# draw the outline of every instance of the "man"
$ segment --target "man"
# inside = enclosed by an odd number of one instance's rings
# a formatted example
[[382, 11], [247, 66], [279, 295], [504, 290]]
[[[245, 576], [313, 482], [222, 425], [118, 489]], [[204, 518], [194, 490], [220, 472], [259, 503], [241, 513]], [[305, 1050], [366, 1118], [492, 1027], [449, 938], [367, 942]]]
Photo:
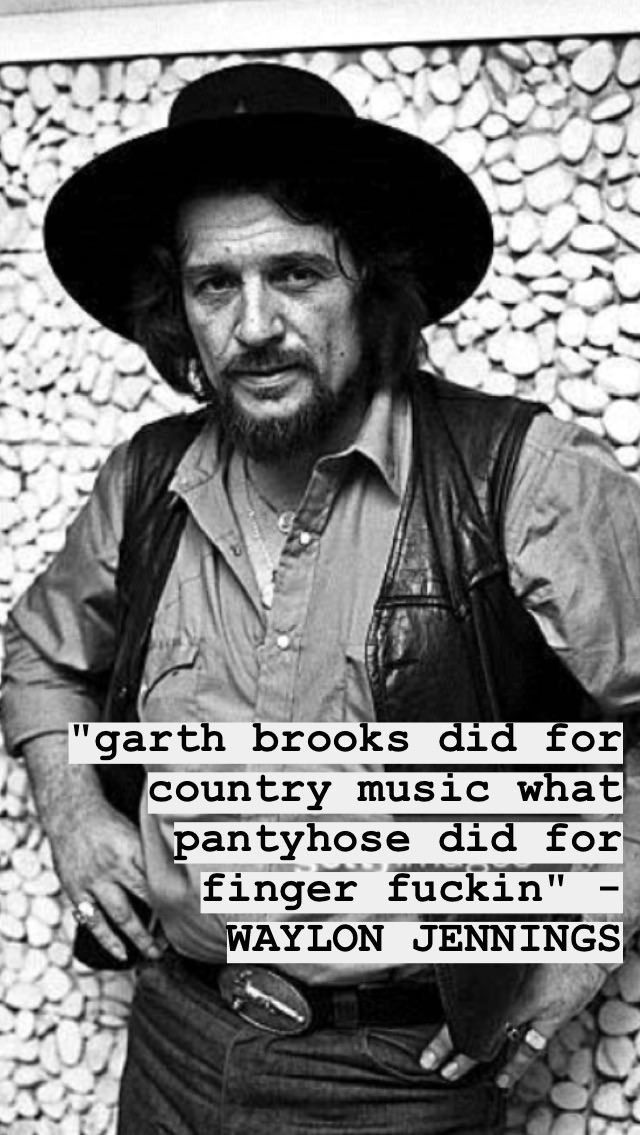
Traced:
[[[316, 966], [253, 970], [254, 998], [226, 963], [223, 919], [199, 915], [198, 871], [172, 862], [171, 819], [151, 817], [89, 767], [67, 766], [64, 730], [68, 719], [282, 721], [586, 719], [636, 710], [640, 701], [640, 632], [637, 613], [640, 493], [596, 440], [529, 405], [460, 390], [415, 372], [420, 328], [455, 309], [477, 286], [488, 265], [492, 238], [487, 212], [471, 183], [449, 160], [417, 139], [357, 118], [338, 94], [317, 77], [272, 65], [247, 65], [210, 75], [186, 88], [176, 101], [169, 128], [125, 144], [80, 171], [59, 191], [49, 211], [45, 235], [51, 263], [73, 297], [107, 326], [142, 343], [163, 376], [178, 389], [196, 391], [206, 410], [153, 426], [113, 453], [59, 557], [16, 607], [8, 627], [5, 705], [9, 745], [25, 754], [37, 802], [62, 882], [79, 918], [117, 965], [132, 943], [142, 955], [121, 1104], [121, 1133], [230, 1131], [455, 1132], [501, 1131], [500, 1088], [509, 1087], [557, 1027], [592, 998], [605, 977], [600, 966]], [[264, 999], [302, 1007], [309, 1027], [291, 1035], [290, 1015], [263, 1011]], [[156, 920], [146, 927], [135, 899], [149, 901]]]

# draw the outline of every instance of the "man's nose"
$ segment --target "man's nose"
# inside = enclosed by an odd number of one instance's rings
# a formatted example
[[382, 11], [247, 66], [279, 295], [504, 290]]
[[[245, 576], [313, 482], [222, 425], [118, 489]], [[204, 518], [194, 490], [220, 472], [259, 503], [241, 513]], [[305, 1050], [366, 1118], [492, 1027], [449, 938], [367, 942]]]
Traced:
[[255, 347], [282, 337], [284, 330], [284, 321], [278, 306], [278, 298], [270, 288], [261, 280], [254, 280], [246, 283], [242, 290], [240, 298], [240, 307], [236, 329], [236, 337], [243, 345]]

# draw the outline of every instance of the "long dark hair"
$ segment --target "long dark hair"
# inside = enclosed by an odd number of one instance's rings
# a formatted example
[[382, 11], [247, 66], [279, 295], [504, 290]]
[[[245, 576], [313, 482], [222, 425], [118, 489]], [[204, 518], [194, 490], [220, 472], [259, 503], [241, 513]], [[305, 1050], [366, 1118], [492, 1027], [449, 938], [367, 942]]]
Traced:
[[[426, 300], [413, 267], [411, 249], [404, 246], [393, 223], [381, 226], [379, 213], [369, 213], [361, 192], [356, 195], [354, 183], [335, 179], [314, 182], [244, 178], [242, 182], [229, 180], [212, 185], [196, 186], [183, 199], [209, 194], [258, 193], [272, 200], [299, 223], [323, 224], [332, 230], [338, 264], [341, 268], [340, 247], [344, 244], [349, 249], [358, 273], [359, 285], [357, 301], [364, 355], [364, 371], [372, 391], [382, 383], [399, 382], [417, 364], [421, 329], [430, 321]], [[162, 377], [177, 391], [207, 402], [209, 389], [184, 312], [182, 297], [180, 257], [176, 234], [177, 206], [168, 220], [165, 231], [139, 267], [133, 288], [129, 313], [132, 334]]]

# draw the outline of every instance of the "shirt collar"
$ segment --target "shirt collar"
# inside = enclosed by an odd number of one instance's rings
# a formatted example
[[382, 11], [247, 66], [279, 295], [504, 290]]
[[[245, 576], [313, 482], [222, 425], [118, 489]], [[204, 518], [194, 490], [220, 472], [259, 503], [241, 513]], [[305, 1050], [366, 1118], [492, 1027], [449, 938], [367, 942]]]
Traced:
[[[405, 390], [393, 390], [386, 387], [375, 392], [364, 417], [358, 435], [350, 445], [336, 453], [324, 456], [321, 461], [341, 461], [353, 454], [359, 454], [376, 467], [391, 491], [399, 498], [406, 483], [410, 458], [411, 420], [409, 398]], [[228, 445], [222, 437], [216, 419], [210, 415], [202, 430], [181, 459], [170, 485], [171, 490], [183, 494], [212, 479], [221, 477], [227, 465], [230, 454]]]
[[200, 432], [186, 451], [178, 465], [169, 487], [171, 491], [186, 493], [212, 478], [221, 476], [227, 460], [226, 446], [222, 440], [218, 424], [214, 416], [210, 414]]
[[354, 453], [360, 454], [377, 468], [389, 488], [397, 497], [401, 496], [407, 478], [410, 453], [411, 419], [409, 398], [405, 390], [396, 391], [386, 387], [375, 392], [364, 417], [358, 435], [348, 447], [332, 456], [335, 460], [345, 458]]

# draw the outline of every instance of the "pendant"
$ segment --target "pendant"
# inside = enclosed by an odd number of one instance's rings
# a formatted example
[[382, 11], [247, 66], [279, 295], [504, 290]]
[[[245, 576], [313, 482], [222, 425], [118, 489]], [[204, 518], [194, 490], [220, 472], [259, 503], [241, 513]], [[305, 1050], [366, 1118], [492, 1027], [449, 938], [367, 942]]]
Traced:
[[263, 606], [267, 609], [271, 609], [274, 596], [274, 584], [273, 580], [271, 580], [261, 588], [261, 598]]
[[277, 527], [281, 533], [287, 535], [291, 532], [295, 517], [295, 511], [286, 510], [279, 514], [277, 521]]

